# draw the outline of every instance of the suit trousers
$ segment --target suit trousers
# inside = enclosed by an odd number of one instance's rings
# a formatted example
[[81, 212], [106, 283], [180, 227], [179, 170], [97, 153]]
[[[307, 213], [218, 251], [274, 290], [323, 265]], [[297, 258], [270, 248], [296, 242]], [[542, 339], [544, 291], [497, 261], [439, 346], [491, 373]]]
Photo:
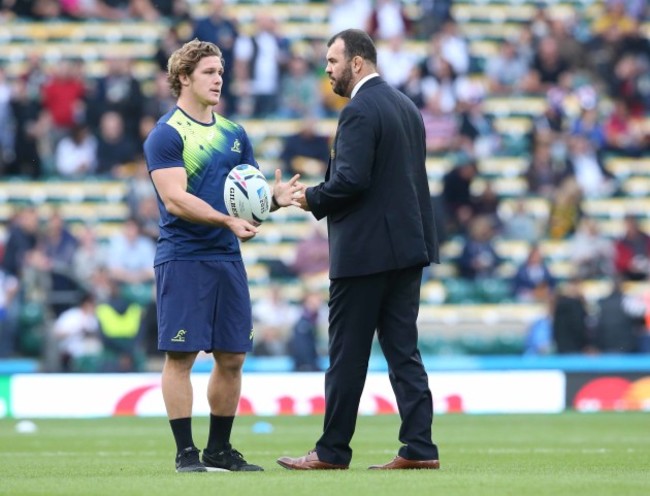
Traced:
[[336, 464], [349, 464], [352, 457], [351, 442], [355, 429], [361, 395], [365, 384], [373, 339], [376, 330], [381, 348], [388, 364], [390, 382], [396, 398], [401, 421], [399, 440], [403, 445], [399, 451], [401, 457], [416, 460], [438, 459], [438, 448], [432, 441], [431, 433], [433, 416], [432, 396], [428, 384], [428, 378], [417, 346], [418, 332], [416, 323], [419, 309], [422, 267], [389, 271], [365, 276], [334, 279], [330, 282], [329, 351], [330, 364], [325, 375], [325, 389], [326, 407], [323, 433], [315, 447], [320, 460]]

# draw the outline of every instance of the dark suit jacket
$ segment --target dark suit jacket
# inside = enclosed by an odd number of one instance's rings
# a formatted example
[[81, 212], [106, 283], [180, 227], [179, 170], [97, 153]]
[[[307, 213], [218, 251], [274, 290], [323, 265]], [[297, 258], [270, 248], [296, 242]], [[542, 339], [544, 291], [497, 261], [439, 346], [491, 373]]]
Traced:
[[432, 205], [425, 165], [425, 132], [420, 112], [410, 100], [378, 76], [365, 82], [354, 97], [342, 111], [324, 182], [306, 190], [307, 202], [316, 219], [327, 217], [329, 234], [330, 258], [330, 278], [352, 277], [411, 267], [423, 267], [438, 261], [438, 245]]

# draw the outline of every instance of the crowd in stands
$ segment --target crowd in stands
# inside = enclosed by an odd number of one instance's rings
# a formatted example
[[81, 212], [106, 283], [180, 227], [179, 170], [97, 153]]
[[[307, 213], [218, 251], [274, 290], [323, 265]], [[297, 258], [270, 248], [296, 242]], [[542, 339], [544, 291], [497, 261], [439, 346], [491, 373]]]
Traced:
[[[417, 1], [419, 16], [409, 15], [408, 5], [397, 0], [329, 0], [328, 29], [331, 34], [350, 27], [366, 29], [377, 42], [379, 71], [388, 82], [401, 90], [422, 110], [429, 157], [448, 159], [453, 165], [440, 176], [440, 193], [432, 191], [444, 242], [457, 240], [462, 246], [452, 261], [456, 278], [478, 284], [504, 282], [503, 299], [548, 305], [548, 316], [531, 326], [529, 353], [650, 351], [645, 302], [629, 301], [622, 288], [626, 283], [647, 281], [650, 276], [650, 238], [640, 217], [629, 212], [622, 220], [621, 234], [609, 235], [583, 210], [585, 200], [624, 196], [621, 182], [605, 163], [610, 156], [637, 158], [650, 156], [650, 42], [647, 35], [648, 1], [605, 0], [593, 19], [577, 9], [573, 16], [551, 16], [545, 2], [537, 2], [534, 16], [512, 33], [499, 37], [496, 53], [485, 57], [473, 56], [463, 24], [453, 17], [453, 1]], [[318, 133], [317, 121], [335, 117], [346, 102], [332, 94], [324, 70], [324, 39], [300, 38], [283, 33], [283, 24], [263, 8], [255, 10], [254, 22], [243, 27], [229, 12], [225, 0], [210, 0], [205, 15], [194, 15], [190, 0], [0, 0], [0, 22], [70, 20], [77, 22], [126, 21], [161, 22], [167, 27], [152, 57], [156, 67], [146, 79], [135, 77], [135, 59], [123, 55], [106, 58], [103, 74], [90, 78], [83, 59], [49, 61], [31, 55], [18, 76], [10, 78], [7, 66], [0, 65], [0, 121], [12, 124], [0, 126], [0, 174], [3, 179], [118, 179], [128, 183], [129, 220], [104, 244], [90, 225], [72, 232], [56, 209], [45, 219], [35, 206], [20, 207], [7, 222], [0, 275], [0, 357], [21, 353], [18, 325], [19, 307], [47, 287], [58, 297], [49, 299], [55, 319], [54, 334], [61, 353], [59, 366], [72, 371], [79, 350], [114, 350], [101, 366], [113, 370], [134, 370], [142, 366], [140, 356], [120, 352], [134, 347], [146, 354], [155, 350], [155, 309], [150, 309], [154, 241], [157, 235], [157, 203], [142, 159], [142, 143], [157, 119], [175, 105], [164, 76], [168, 56], [186, 40], [196, 38], [216, 43], [223, 52], [226, 70], [219, 112], [237, 121], [301, 119], [300, 131], [284, 137], [274, 156], [287, 174], [298, 172], [308, 179], [323, 177], [329, 155], [329, 137]], [[317, 370], [316, 355], [322, 344], [324, 295], [311, 289], [297, 302], [278, 301], [277, 291], [254, 308], [260, 339], [255, 353], [262, 355], [294, 354], [297, 370]], [[526, 96], [542, 98], [545, 110], [534, 115], [528, 133], [515, 138], [500, 131], [486, 104], [491, 97], [517, 98]], [[525, 189], [508, 215], [503, 215], [498, 185], [481, 171], [482, 160], [502, 156], [526, 157]], [[327, 271], [326, 236], [318, 224], [311, 235], [296, 247], [295, 261], [275, 268], [281, 276], [304, 280]], [[540, 240], [570, 241], [571, 274], [554, 274], [540, 246]], [[610, 280], [613, 292], [592, 308], [582, 295], [581, 280]], [[501, 239], [527, 242], [527, 255], [510, 271], [496, 243]], [[548, 218], [540, 218], [526, 209], [525, 197], [542, 198], [550, 203]], [[110, 336], [118, 318], [137, 320], [142, 325], [128, 324], [126, 335]], [[613, 334], [611, 329], [624, 321], [631, 330]], [[46, 286], [40, 284], [43, 273], [51, 275]], [[427, 277], [437, 277], [434, 266]]]

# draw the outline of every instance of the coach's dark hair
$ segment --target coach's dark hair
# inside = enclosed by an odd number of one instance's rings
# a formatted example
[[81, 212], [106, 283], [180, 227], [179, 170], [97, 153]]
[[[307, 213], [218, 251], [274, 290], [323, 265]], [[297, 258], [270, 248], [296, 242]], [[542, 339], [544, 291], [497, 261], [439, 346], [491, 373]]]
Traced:
[[359, 56], [376, 66], [377, 64], [377, 55], [376, 48], [370, 36], [364, 31], [357, 29], [347, 29], [335, 35], [328, 41], [327, 46], [329, 47], [339, 38], [343, 40], [345, 47], [345, 55], [347, 60], [351, 60], [354, 56]]

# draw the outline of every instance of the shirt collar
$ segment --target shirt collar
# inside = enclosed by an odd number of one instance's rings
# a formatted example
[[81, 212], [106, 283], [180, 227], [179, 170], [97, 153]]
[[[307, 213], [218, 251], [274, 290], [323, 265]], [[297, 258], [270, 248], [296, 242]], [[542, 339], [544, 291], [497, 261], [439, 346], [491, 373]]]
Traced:
[[370, 74], [361, 79], [354, 87], [351, 94], [351, 98], [355, 98], [354, 97], [364, 83], [373, 78], [379, 76], [379, 74], [375, 72], [375, 73]]

